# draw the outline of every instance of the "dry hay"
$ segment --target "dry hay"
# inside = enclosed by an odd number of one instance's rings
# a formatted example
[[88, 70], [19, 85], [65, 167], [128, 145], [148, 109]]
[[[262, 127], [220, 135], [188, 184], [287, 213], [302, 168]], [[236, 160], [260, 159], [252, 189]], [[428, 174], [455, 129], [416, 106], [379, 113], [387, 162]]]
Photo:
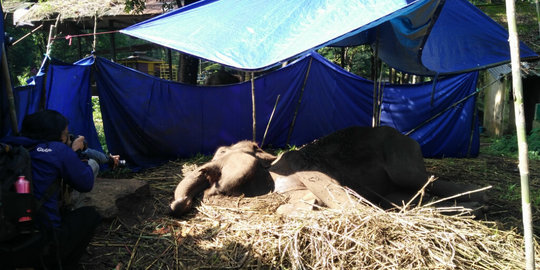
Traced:
[[202, 204], [197, 208], [198, 213], [183, 220], [164, 218], [156, 222], [133, 228], [130, 233], [123, 232], [124, 238], [132, 234], [131, 244], [126, 246], [131, 253], [127, 268], [142, 269], [160, 268], [165, 265], [182, 269], [275, 268], [310, 269], [518, 269], [524, 269], [524, 255], [521, 236], [512, 231], [500, 231], [489, 223], [476, 221], [466, 216], [445, 216], [430, 208], [421, 207], [401, 212], [387, 212], [359, 200], [358, 208], [351, 211], [338, 211], [325, 209], [307, 213], [300, 217], [281, 217], [263, 209], [272, 209], [278, 199], [275, 194], [257, 198], [242, 198], [251, 202], [247, 206], [231, 207]]
[[[30, 6], [28, 12], [19, 20], [28, 22], [35, 21], [40, 21], [50, 19], [55, 19], [60, 14], [60, 19], [73, 19], [77, 20], [84, 17], [126, 15], [125, 8], [125, 1], [117, 0], [49, 0], [47, 1], [40, 2]], [[8, 5], [14, 7], [23, 6], [16, 1], [12, 0], [13, 1], [8, 1]]]
[[[276, 193], [255, 198], [222, 197], [219, 201], [202, 201], [195, 211], [182, 219], [174, 219], [165, 215], [164, 210], [149, 219], [130, 226], [119, 218], [111, 223], [104, 234], [96, 236], [91, 243], [93, 251], [102, 250], [82, 266], [86, 269], [99, 269], [116, 267], [122, 269], [269, 269], [279, 268], [292, 269], [524, 269], [523, 237], [513, 230], [501, 230], [492, 222], [475, 220], [464, 212], [460, 215], [452, 216], [444, 215], [434, 208], [420, 207], [398, 211], [384, 211], [358, 197], [356, 209], [342, 211], [326, 209], [305, 213], [296, 217], [284, 217], [276, 215], [274, 211], [285, 199]], [[183, 175], [205, 161], [201, 159], [191, 164], [176, 162], [138, 177], [149, 180], [154, 191], [156, 209], [164, 209], [172, 198], [172, 191]], [[109, 264], [93, 265], [92, 261], [103, 262], [105, 257]], [[540, 255], [536, 247], [536, 261]], [[182, 174], [177, 169], [183, 166]], [[461, 211], [453, 207], [452, 211]]]

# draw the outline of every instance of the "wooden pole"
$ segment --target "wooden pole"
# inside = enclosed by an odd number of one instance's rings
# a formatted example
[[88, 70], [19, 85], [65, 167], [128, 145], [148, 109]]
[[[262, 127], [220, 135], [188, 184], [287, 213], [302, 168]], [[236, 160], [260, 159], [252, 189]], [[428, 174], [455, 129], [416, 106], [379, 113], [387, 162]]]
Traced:
[[1, 59], [2, 63], [2, 77], [3, 85], [7, 94], [8, 103], [10, 116], [11, 120], [12, 130], [14, 135], [18, 135], [18, 127], [16, 111], [12, 86], [10, 78], [8, 65], [7, 62], [7, 56], [4, 43], [2, 43]]
[[522, 209], [525, 249], [525, 264], [527, 270], [535, 270], [535, 258], [532, 221], [532, 214], [529, 187], [528, 152], [528, 147], [526, 139], [523, 94], [520, 65], [519, 41], [517, 33], [517, 26], [515, 16], [515, 5], [514, 0], [506, 0], [506, 10], [508, 25], [512, 72], [512, 79], [514, 99], [515, 120], [518, 145], [520, 179], [522, 203]]
[[254, 76], [254, 72], [251, 72], [251, 80], [252, 104], [252, 108], [253, 134], [253, 142], [257, 141], [256, 140], [256, 114], [255, 95], [255, 91]]

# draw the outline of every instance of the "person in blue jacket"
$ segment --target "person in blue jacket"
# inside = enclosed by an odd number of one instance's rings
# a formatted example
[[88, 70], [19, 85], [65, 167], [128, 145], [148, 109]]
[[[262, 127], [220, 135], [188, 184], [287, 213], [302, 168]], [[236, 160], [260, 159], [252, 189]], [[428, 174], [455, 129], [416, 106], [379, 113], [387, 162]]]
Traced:
[[[52, 110], [45, 110], [26, 116], [23, 121], [20, 136], [3, 138], [2, 142], [26, 147], [30, 151], [32, 166], [33, 190], [38, 202], [45, 194], [50, 185], [59, 185], [57, 179], [61, 179], [72, 188], [80, 192], [88, 192], [92, 190], [99, 168], [97, 162], [91, 159], [82, 161], [76, 152], [83, 149], [84, 137], [80, 136], [68, 146], [68, 120], [59, 112]], [[57, 188], [55, 192], [43, 203], [42, 209], [44, 214], [37, 220], [40, 227], [53, 247], [41, 260], [46, 266], [56, 269], [60, 266], [56, 263], [61, 263], [62, 269], [72, 269], [76, 267], [80, 258], [84, 253], [89, 242], [101, 220], [99, 213], [92, 207], [83, 207], [62, 213], [59, 205], [61, 201], [61, 188]]]

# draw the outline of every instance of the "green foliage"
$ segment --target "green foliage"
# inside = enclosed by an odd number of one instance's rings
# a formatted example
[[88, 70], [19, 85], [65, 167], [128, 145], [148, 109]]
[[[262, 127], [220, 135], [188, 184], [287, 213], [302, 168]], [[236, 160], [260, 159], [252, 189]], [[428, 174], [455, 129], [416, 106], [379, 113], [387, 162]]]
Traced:
[[[486, 153], [492, 155], [512, 157], [517, 158], [518, 156], [518, 151], [517, 138], [515, 134], [491, 140], [491, 145], [487, 148]], [[529, 159], [536, 160], [540, 160], [540, 129], [534, 129], [531, 133], [527, 138], [528, 150], [528, 155]]]
[[[283, 148], [273, 149], [270, 151], [268, 152], [273, 152], [273, 154], [277, 156], [280, 155], [285, 152], [290, 151], [295, 151], [299, 149], [300, 148], [295, 145], [287, 145], [287, 148]], [[264, 150], [267, 151], [269, 150]]]
[[[498, 186], [496, 188], [501, 195], [500, 194], [500, 199], [505, 201], [512, 202], [519, 202], [521, 199], [521, 191], [520, 186], [521, 185], [513, 183], [515, 184], [507, 184], [505, 187], [504, 185]], [[530, 189], [530, 200], [532, 205], [536, 208], [540, 207], [540, 189]]]
[[209, 64], [203, 68], [203, 70], [211, 73], [220, 69], [221, 67], [221, 65], [217, 63], [210, 63], [209, 61]]
[[[516, 11], [517, 29], [520, 41], [522, 41], [535, 51], [540, 50], [540, 45], [538, 45], [538, 21], [535, 4], [535, 0], [530, 0], [526, 1], [516, 1], [515, 6]], [[504, 1], [500, 0], [484, 1], [486, 0], [477, 0], [475, 1], [470, 1], [490, 17], [506, 29], [508, 28], [506, 13], [506, 6]]]
[[[12, 75], [13, 86], [26, 85], [26, 80], [37, 73], [37, 71], [43, 59], [43, 55], [45, 51], [43, 32], [37, 30], [35, 33], [20, 41], [14, 45], [6, 47], [9, 70]], [[13, 38], [15, 42], [31, 31], [31, 29], [19, 28], [15, 28], [12, 24], [6, 23], [5, 26], [5, 31]]]
[[145, 8], [145, 0], [125, 0], [125, 9], [123, 9], [127, 12], [133, 12], [138, 14], [142, 13]]
[[35, 74], [32, 74], [29, 68], [25, 68], [24, 71], [20, 72], [22, 73], [16, 76], [16, 77], [18, 84], [13, 84], [19, 86], [23, 86], [27, 84], [27, 80]]
[[94, 124], [97, 132], [98, 138], [103, 149], [106, 153], [108, 152], [108, 148], [106, 142], [103, 124], [101, 112], [100, 108], [99, 99], [98, 97], [93, 96], [92, 99], [92, 105]]
[[[341, 66], [342, 61], [345, 66], [341, 67], [350, 72], [365, 78], [369, 78], [371, 74], [371, 60], [372, 52], [369, 46], [363, 45], [365, 46], [361, 46], [344, 48], [342, 53], [342, 48], [329, 47], [321, 48], [317, 52], [334, 63]], [[343, 53], [345, 57], [344, 61], [341, 60]]]

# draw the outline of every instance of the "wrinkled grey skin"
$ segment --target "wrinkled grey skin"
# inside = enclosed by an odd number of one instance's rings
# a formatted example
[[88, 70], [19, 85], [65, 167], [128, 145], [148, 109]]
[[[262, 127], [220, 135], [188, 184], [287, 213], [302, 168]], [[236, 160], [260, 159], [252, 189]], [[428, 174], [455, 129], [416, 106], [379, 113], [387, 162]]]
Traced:
[[219, 70], [207, 76], [204, 82], [204, 85], [211, 86], [222, 85], [235, 84], [241, 82], [240, 77], [223, 70]]
[[276, 157], [264, 151], [258, 147], [256, 143], [248, 141], [242, 141], [231, 146], [218, 148], [212, 160], [186, 176], [177, 186], [175, 192], [175, 200], [171, 205], [172, 214], [175, 216], [180, 216], [192, 208], [193, 200], [196, 196], [203, 192], [205, 196], [209, 196], [219, 194], [236, 196], [234, 195], [256, 196], [265, 194], [274, 190], [274, 183], [267, 169]]
[[[389, 207], [394, 203], [400, 204], [401, 200], [408, 200], [427, 182], [428, 176], [419, 144], [414, 140], [389, 127], [351, 127], [334, 133], [304, 146], [298, 150], [285, 152], [278, 158], [264, 151], [253, 142], [243, 141], [233, 145], [218, 148], [212, 160], [185, 177], [178, 185], [175, 192], [175, 199], [171, 205], [172, 215], [179, 217], [191, 209], [195, 197], [202, 193], [206, 196], [218, 194], [236, 196], [240, 195], [255, 196], [273, 192], [287, 192], [293, 190], [307, 189], [328, 206], [338, 205], [328, 198], [328, 185], [346, 186], [365, 198], [384, 207]], [[471, 190], [477, 187], [438, 180], [427, 187], [427, 192], [437, 196], [449, 196]], [[477, 194], [464, 200], [481, 200]]]

